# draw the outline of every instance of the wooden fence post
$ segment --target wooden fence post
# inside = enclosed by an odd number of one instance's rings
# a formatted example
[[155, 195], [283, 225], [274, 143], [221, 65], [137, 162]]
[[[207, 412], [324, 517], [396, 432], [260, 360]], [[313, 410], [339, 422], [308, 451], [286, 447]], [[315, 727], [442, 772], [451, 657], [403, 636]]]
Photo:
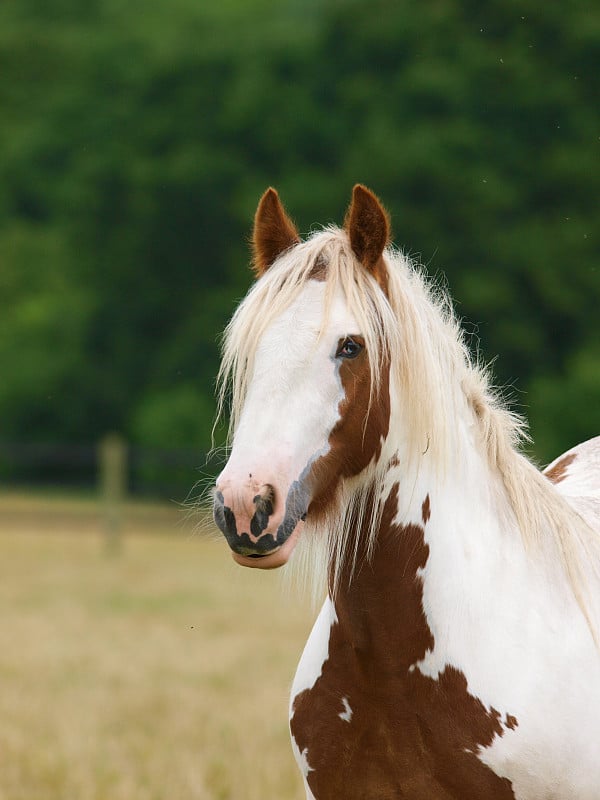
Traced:
[[104, 523], [107, 552], [114, 554], [118, 552], [121, 545], [121, 538], [123, 506], [127, 488], [127, 447], [123, 439], [118, 434], [109, 434], [99, 444], [99, 476], [100, 492], [104, 509]]

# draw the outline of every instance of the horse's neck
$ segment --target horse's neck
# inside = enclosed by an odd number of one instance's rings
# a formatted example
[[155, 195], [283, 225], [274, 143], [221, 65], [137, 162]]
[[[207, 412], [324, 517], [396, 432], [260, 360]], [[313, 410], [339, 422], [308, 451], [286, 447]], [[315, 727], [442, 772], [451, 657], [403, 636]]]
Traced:
[[406, 667], [423, 657], [431, 642], [422, 607], [422, 587], [417, 575], [427, 562], [429, 549], [424, 540], [423, 529], [420, 525], [409, 524], [398, 529], [394, 523], [398, 499], [396, 486], [387, 499], [382, 516], [381, 524], [372, 554], [368, 558], [364, 546], [359, 554], [353, 575], [342, 575], [334, 601], [339, 627], [344, 631], [359, 662], [385, 670], [387, 665], [392, 671], [398, 667], [398, 657], [406, 661]]
[[[357, 563], [353, 575], [341, 580], [334, 602], [340, 626], [345, 629], [357, 655], [368, 652], [380, 668], [398, 668], [398, 658], [406, 661], [407, 667], [421, 660], [433, 646], [433, 627], [452, 625], [452, 609], [461, 608], [462, 621], [477, 614], [479, 605], [472, 583], [503, 569], [502, 564], [526, 559], [514, 519], [499, 476], [495, 476], [475, 449], [471, 447], [442, 478], [432, 469], [428, 469], [426, 457], [412, 475], [403, 471], [401, 457], [395, 458], [389, 476], [387, 495], [373, 551], [369, 557], [360, 531], [353, 531], [351, 539], [359, 540]], [[435, 619], [438, 610], [445, 619]]]

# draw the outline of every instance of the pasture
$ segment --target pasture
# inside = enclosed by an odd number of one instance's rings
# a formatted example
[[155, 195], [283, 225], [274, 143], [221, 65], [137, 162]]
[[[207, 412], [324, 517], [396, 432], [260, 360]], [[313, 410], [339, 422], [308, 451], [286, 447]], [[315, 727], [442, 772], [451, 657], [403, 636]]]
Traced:
[[0, 800], [163, 800], [253, 800], [302, 798], [303, 792], [289, 744], [287, 717], [288, 689], [313, 616], [308, 603], [282, 588], [279, 574], [241, 569], [232, 563], [226, 543], [196, 533], [185, 512], [168, 506], [128, 505], [121, 551], [112, 557], [106, 551], [96, 502], [3, 495], [0, 502]]

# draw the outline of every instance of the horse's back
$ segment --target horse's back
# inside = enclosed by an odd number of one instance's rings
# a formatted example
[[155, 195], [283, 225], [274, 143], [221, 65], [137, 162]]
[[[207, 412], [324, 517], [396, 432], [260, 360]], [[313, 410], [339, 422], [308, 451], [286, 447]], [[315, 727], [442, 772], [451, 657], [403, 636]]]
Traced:
[[590, 526], [600, 534], [600, 435], [572, 448], [555, 460], [544, 470], [544, 474], [553, 482], [558, 490], [587, 522]]

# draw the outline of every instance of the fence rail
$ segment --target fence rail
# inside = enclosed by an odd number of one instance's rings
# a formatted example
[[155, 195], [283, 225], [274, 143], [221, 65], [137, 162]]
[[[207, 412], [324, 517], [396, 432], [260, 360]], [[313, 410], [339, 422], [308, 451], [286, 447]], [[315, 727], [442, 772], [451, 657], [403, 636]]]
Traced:
[[[106, 453], [107, 442], [120, 440], [111, 435], [98, 444], [73, 444], [69, 443], [0, 441], [0, 486], [11, 487], [60, 487], [78, 489], [96, 490], [106, 478], [103, 474], [103, 456], [110, 458]], [[220, 470], [219, 458], [210, 458], [203, 450], [188, 448], [161, 448], [134, 445], [122, 442], [123, 454], [120, 466], [113, 467], [123, 473], [116, 479], [122, 483], [124, 493], [136, 496], [166, 497], [179, 500], [186, 498], [203, 475], [207, 482]]]

